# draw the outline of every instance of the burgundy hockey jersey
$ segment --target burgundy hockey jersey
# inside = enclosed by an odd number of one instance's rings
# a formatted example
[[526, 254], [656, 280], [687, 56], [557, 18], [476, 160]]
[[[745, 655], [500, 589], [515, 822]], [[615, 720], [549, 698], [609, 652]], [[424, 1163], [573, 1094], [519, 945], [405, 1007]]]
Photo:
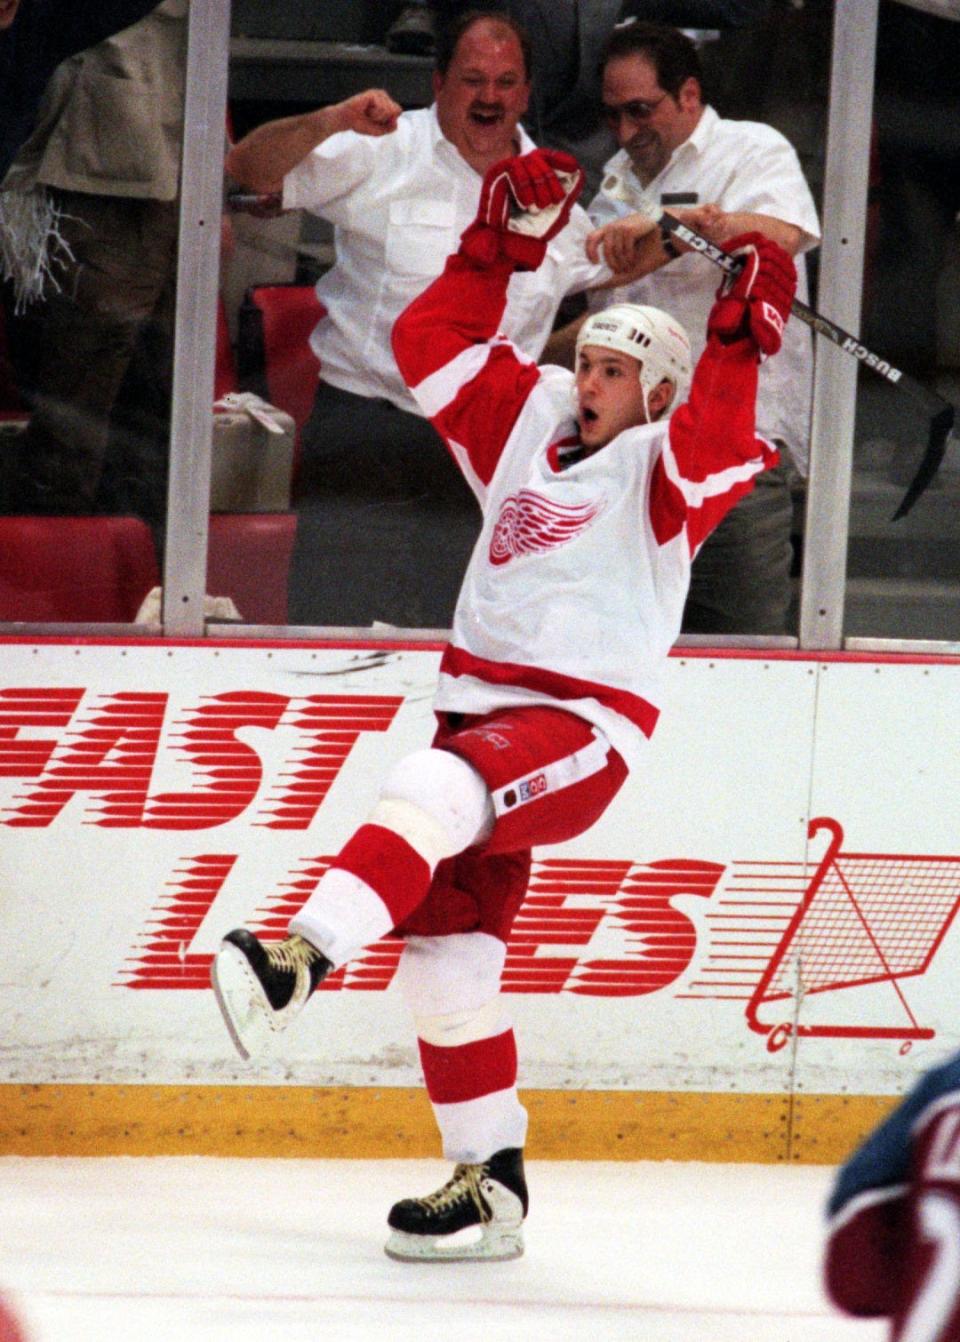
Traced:
[[830, 1218], [825, 1259], [825, 1279], [828, 1293], [839, 1307], [856, 1316], [890, 1318], [890, 1342], [960, 1342], [960, 1053], [926, 1074], [887, 1119], [878, 1127], [841, 1169], [827, 1210]]
[[532, 703], [563, 707], [598, 726], [627, 762], [636, 763], [660, 713], [666, 657], [679, 632], [693, 555], [715, 525], [778, 455], [754, 434], [757, 352], [748, 339], [726, 346], [711, 338], [694, 374], [689, 399], [669, 419], [627, 430], [592, 455], [577, 458], [573, 373], [558, 367], [537, 367], [498, 333], [511, 267], [505, 262], [480, 270], [458, 255], [448, 260], [444, 273], [397, 319], [393, 350], [404, 379], [454, 456], [479, 502], [485, 519], [461, 589], [450, 642], [442, 660], [436, 708], [479, 714]]

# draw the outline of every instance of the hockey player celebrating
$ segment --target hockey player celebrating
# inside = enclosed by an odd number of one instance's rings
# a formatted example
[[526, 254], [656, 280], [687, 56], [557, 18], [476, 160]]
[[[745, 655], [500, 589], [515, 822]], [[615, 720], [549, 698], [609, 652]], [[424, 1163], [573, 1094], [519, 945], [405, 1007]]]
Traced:
[[842, 1309], [855, 1316], [890, 1319], [890, 1342], [960, 1342], [960, 1053], [955, 1053], [947, 1062], [928, 1072], [842, 1167], [829, 1202], [829, 1227], [825, 1263], [825, 1282], [831, 1298]]
[[[485, 176], [478, 215], [440, 277], [399, 316], [393, 350], [406, 382], [454, 456], [480, 503], [485, 521], [461, 589], [452, 635], [441, 662], [434, 744], [402, 760], [388, 775], [377, 806], [328, 869], [279, 944], [263, 944], [243, 928], [227, 935], [215, 960], [213, 986], [234, 1041], [246, 1057], [266, 1034], [284, 1029], [325, 975], [395, 928], [406, 939], [396, 978], [413, 1014], [425, 1080], [453, 1175], [440, 1191], [393, 1206], [387, 1252], [397, 1258], [507, 1258], [520, 1255], [527, 1198], [523, 1162], [527, 1115], [517, 1096], [517, 1046], [499, 992], [509, 930], [526, 891], [533, 846], [567, 841], [588, 829], [611, 803], [631, 766], [641, 763], [657, 719], [666, 658], [679, 630], [692, 557], [711, 529], [777, 455], [753, 430], [758, 361], [778, 349], [794, 290], [794, 264], [776, 245], [754, 234], [728, 245], [745, 260], [736, 281], [726, 281], [708, 319], [709, 341], [691, 382], [688, 335], [665, 312], [623, 304], [590, 317], [579, 334], [576, 372], [535, 365], [497, 332], [512, 273], [537, 267], [567, 219], [583, 179], [575, 160], [557, 152], [537, 151], [496, 164]], [[480, 1236], [465, 1246], [457, 1232], [473, 1225]]]

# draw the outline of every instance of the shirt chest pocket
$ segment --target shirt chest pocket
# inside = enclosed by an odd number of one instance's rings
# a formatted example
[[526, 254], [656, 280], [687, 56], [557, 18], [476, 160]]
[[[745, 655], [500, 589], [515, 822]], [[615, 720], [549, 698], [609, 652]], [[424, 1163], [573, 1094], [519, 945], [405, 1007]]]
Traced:
[[385, 257], [388, 268], [398, 274], [432, 277], [439, 275], [448, 255], [456, 249], [455, 210], [452, 202], [418, 199], [399, 199], [390, 202]]

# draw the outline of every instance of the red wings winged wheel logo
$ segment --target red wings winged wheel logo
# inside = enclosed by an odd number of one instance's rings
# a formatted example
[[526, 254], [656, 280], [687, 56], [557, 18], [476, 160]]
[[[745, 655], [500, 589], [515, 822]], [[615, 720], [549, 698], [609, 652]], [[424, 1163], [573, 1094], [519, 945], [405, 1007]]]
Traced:
[[559, 547], [569, 542], [586, 529], [602, 510], [603, 502], [589, 502], [577, 505], [561, 505], [529, 489], [522, 489], [504, 500], [490, 543], [489, 558], [493, 565], [504, 565], [514, 558]]

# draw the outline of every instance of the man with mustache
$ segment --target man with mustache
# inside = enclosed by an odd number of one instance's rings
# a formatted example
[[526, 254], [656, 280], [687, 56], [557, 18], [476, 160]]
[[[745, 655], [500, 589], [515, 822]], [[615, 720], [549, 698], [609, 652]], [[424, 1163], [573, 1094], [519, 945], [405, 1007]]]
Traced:
[[[474, 500], [399, 375], [390, 347], [390, 331], [399, 314], [439, 272], [476, 212], [484, 172], [501, 159], [535, 147], [519, 124], [530, 98], [529, 46], [525, 33], [509, 16], [468, 12], [444, 31], [438, 44], [433, 107], [405, 112], [383, 91], [371, 91], [334, 106], [259, 126], [236, 145], [226, 160], [229, 175], [257, 194], [279, 193], [283, 208], [304, 208], [334, 224], [337, 261], [316, 287], [326, 313], [310, 339], [322, 367], [313, 413], [304, 430], [299, 484], [299, 522], [291, 588], [291, 623], [363, 626], [382, 619], [400, 625], [447, 627], [452, 615], [459, 583], [480, 524]], [[577, 207], [569, 228], [554, 240], [539, 271], [513, 277], [504, 324], [505, 333], [534, 360], [540, 354], [562, 298], [610, 275], [585, 255], [588, 216]]]

